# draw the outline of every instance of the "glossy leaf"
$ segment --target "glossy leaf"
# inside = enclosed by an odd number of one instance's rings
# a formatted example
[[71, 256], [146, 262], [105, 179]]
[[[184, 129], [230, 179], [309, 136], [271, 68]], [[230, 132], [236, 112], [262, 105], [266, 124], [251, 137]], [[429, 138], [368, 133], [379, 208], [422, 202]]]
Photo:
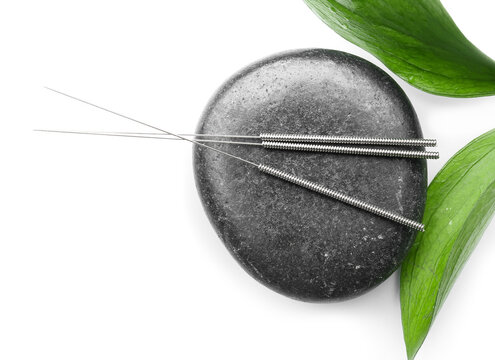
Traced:
[[409, 359], [413, 358], [421, 346], [437, 313], [444, 302], [455, 280], [477, 244], [495, 210], [495, 129], [473, 141], [451, 158], [428, 187], [426, 206], [423, 221], [427, 230], [423, 233], [419, 233], [413, 246], [402, 266], [400, 287], [403, 330]]
[[[341, 36], [371, 53], [404, 80], [424, 91], [439, 95], [457, 97], [470, 97], [495, 95], [495, 62], [480, 51], [462, 34], [439, 0], [305, 0], [308, 6], [329, 26]], [[486, 24], [489, 29], [493, 24]]]

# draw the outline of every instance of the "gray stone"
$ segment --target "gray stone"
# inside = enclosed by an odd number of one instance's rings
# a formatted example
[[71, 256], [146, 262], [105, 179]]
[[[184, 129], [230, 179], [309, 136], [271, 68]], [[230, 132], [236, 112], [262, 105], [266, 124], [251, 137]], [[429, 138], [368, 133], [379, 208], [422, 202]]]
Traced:
[[[194, 164], [197, 187], [208, 217], [227, 248], [238, 262], [256, 279], [273, 290], [296, 299], [311, 301], [342, 300], [360, 295], [381, 283], [397, 269], [412, 244], [416, 231], [259, 172], [257, 168], [198, 146], [194, 150]], [[404, 93], [394, 80], [378, 67], [356, 56], [336, 51], [317, 49], [295, 51], [276, 55], [249, 66], [226, 82], [208, 104], [197, 130], [202, 133], [258, 135], [262, 132], [272, 132], [418, 138], [422, 135], [415, 111]], [[420, 221], [424, 210], [427, 183], [426, 162], [422, 160], [266, 150], [260, 147], [222, 144], [215, 147], [255, 162], [273, 166], [414, 219]]]

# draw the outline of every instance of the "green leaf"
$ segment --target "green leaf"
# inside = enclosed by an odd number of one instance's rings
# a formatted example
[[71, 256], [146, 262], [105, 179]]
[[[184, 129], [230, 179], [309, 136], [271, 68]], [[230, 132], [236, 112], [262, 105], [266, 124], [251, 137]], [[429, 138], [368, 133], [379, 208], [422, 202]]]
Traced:
[[424, 91], [439, 95], [457, 97], [470, 97], [495, 95], [495, 62], [480, 51], [462, 34], [439, 0], [305, 0], [308, 6], [330, 27], [347, 40], [359, 46], [374, 55], [396, 74], [409, 83]]
[[495, 211], [495, 129], [471, 142], [448, 161], [429, 186], [425, 211], [423, 221], [427, 230], [423, 233], [419, 233], [413, 246], [402, 266], [400, 288], [402, 319], [405, 342], [409, 359], [413, 359], [424, 341], [434, 319], [445, 300], [455, 280], [478, 242]]

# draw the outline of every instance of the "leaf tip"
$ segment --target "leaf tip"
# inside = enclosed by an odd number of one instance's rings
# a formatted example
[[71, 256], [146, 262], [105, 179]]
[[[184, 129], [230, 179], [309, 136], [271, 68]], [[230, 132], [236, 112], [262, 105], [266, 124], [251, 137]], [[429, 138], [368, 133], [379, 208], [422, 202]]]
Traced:
[[406, 343], [406, 348], [407, 356], [408, 360], [414, 360], [416, 356], [418, 350], [417, 348], [413, 346], [408, 346]]

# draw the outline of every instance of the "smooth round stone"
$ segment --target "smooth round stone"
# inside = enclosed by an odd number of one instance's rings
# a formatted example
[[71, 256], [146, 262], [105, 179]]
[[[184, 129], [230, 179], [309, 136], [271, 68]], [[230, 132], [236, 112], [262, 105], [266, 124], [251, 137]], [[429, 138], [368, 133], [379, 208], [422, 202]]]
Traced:
[[[262, 173], [256, 167], [197, 146], [194, 150], [194, 164], [197, 187], [206, 212], [217, 233], [233, 256], [254, 278], [275, 291], [293, 298], [308, 301], [342, 300], [360, 295], [381, 283], [397, 269], [413, 242], [416, 232], [406, 227]], [[378, 67], [356, 56], [336, 51], [316, 49], [288, 52], [265, 59], [246, 68], [225, 83], [208, 104], [197, 130], [202, 133], [258, 135], [263, 132], [346, 135], [378, 137], [419, 138], [422, 134], [415, 111], [407, 97], [394, 80]], [[427, 181], [425, 160], [271, 150], [255, 146], [216, 144], [215, 147], [256, 163], [266, 164], [321, 184], [413, 219], [420, 221], [424, 210]]]

